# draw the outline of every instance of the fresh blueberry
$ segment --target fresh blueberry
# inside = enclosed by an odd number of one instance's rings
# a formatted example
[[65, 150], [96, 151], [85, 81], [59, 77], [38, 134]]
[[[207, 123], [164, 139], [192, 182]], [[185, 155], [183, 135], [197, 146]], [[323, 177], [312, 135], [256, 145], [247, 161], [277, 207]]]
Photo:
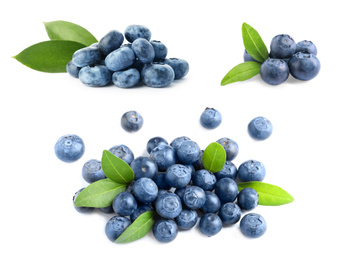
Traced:
[[267, 118], [261, 116], [254, 118], [248, 125], [248, 129], [249, 135], [253, 138], [257, 140], [264, 140], [268, 138], [272, 134], [273, 128], [272, 124]]
[[278, 85], [286, 81], [289, 75], [289, 67], [286, 61], [279, 59], [269, 58], [263, 62], [260, 68], [260, 75], [264, 82], [271, 85]]
[[179, 164], [175, 164], [167, 168], [165, 175], [165, 179], [166, 183], [175, 188], [182, 188], [189, 184], [189, 183], [191, 179], [191, 170], [189, 167]]
[[200, 122], [203, 127], [208, 129], [212, 129], [216, 128], [220, 125], [222, 121], [222, 117], [221, 113], [217, 110], [213, 108], [206, 108], [202, 113], [200, 117]]
[[168, 144], [167, 140], [161, 137], [154, 137], [152, 138], [147, 142], [146, 149], [149, 154], [155, 147], [156, 147], [160, 144], [168, 145]]
[[167, 219], [171, 219], [175, 218], [179, 215], [182, 210], [182, 203], [180, 199], [177, 194], [167, 192], [162, 194], [158, 195], [157, 200], [156, 198], [155, 208], [158, 214], [163, 218]]
[[217, 195], [214, 193], [209, 191], [205, 191], [205, 194], [206, 200], [204, 204], [201, 208], [201, 210], [205, 213], [215, 213], [219, 210], [221, 206], [221, 202]]
[[95, 159], [91, 159], [84, 164], [82, 170], [82, 175], [85, 181], [89, 182], [87, 183], [92, 183], [99, 180], [107, 178], [106, 177], [101, 166], [101, 161]]
[[251, 188], [245, 188], [240, 191], [238, 196], [237, 198], [237, 202], [241, 209], [244, 210], [251, 210], [257, 207], [259, 201], [259, 197], [258, 192]]
[[199, 224], [199, 228], [202, 233], [210, 237], [216, 235], [222, 228], [222, 222], [219, 216], [213, 213], [207, 213], [201, 217]]
[[132, 44], [132, 49], [134, 52], [137, 58], [143, 63], [149, 63], [153, 61], [155, 57], [155, 52], [153, 47], [151, 43], [147, 40], [143, 38], [137, 38]]
[[312, 79], [317, 76], [320, 70], [320, 62], [318, 58], [313, 54], [307, 53], [299, 52], [295, 54], [294, 54], [288, 63], [289, 69], [292, 76], [297, 79], [306, 81]]
[[298, 52], [302, 52], [309, 53], [313, 54], [317, 56], [317, 48], [314, 43], [310, 42], [312, 41], [303, 40], [303, 41], [297, 43], [296, 46], [296, 53]]
[[158, 167], [159, 172], [160, 171], [166, 171], [169, 166], [176, 164], [176, 158], [177, 160], [175, 149], [172, 147], [168, 145], [161, 144], [156, 147], [151, 151], [150, 155], [151, 159], [155, 161]]
[[155, 53], [155, 59], [158, 60], [162, 60], [166, 58], [168, 50], [166, 46], [161, 42], [160, 41], [152, 40], [150, 42], [154, 49]]
[[196, 225], [198, 219], [198, 215], [196, 211], [195, 210], [191, 210], [183, 209], [179, 215], [175, 220], [179, 228], [184, 230], [188, 230], [195, 226], [195, 223]]
[[136, 199], [139, 201], [143, 203], [151, 203], [157, 198], [158, 192], [158, 188], [156, 184], [152, 179], [144, 177], [142, 177], [135, 181], [132, 188], [133, 188], [133, 193]]
[[219, 215], [223, 223], [227, 225], [231, 225], [236, 223], [240, 220], [242, 212], [241, 211], [240, 207], [236, 204], [232, 202], [228, 202], [224, 204], [223, 204], [219, 211]]
[[94, 66], [86, 66], [81, 69], [79, 73], [79, 78], [82, 83], [88, 86], [93, 87], [102, 87], [107, 85], [111, 80], [112, 75], [111, 73], [105, 65], [98, 65]]
[[135, 86], [139, 83], [140, 79], [140, 73], [137, 69], [133, 68], [128, 69], [123, 71], [118, 71], [114, 72], [112, 76], [112, 80], [114, 84], [115, 85], [121, 88], [130, 88]]
[[185, 136], [180, 136], [182, 137], [178, 137], [173, 140], [170, 144], [173, 148], [177, 150], [178, 148], [179, 150], [180, 145], [185, 141], [192, 140], [189, 137]]
[[265, 219], [260, 215], [255, 213], [250, 213], [248, 214], [247, 214], [241, 219], [240, 224], [240, 229], [242, 233], [246, 236], [250, 238], [258, 238], [262, 236], [266, 231], [267, 227]]
[[201, 208], [204, 204], [206, 200], [206, 197], [205, 192], [202, 188], [195, 186], [187, 186], [184, 191], [182, 198], [183, 203], [190, 209], [194, 209], [193, 210]]
[[132, 214], [137, 207], [137, 203], [135, 198], [134, 197], [130, 192], [124, 191], [120, 193], [114, 198], [112, 205], [114, 210], [118, 215], [123, 216], [128, 216]]
[[221, 203], [232, 202], [235, 200], [238, 194], [238, 187], [236, 183], [233, 179], [225, 177], [221, 179], [216, 183], [215, 192], [220, 199], [221, 201]]
[[105, 59], [105, 64], [109, 70], [113, 71], [117, 71], [125, 69], [131, 66], [134, 62], [136, 58], [134, 53], [132, 49], [128, 47], [122, 47], [108, 54]]
[[236, 157], [239, 151], [239, 148], [236, 142], [231, 139], [224, 137], [216, 141], [218, 143], [222, 145], [226, 152], [226, 160], [231, 161]]
[[69, 72], [67, 73], [73, 77], [78, 78], [79, 76], [79, 72], [81, 68], [81, 67], [76, 66], [73, 62], [72, 60], [70, 61], [69, 61], [66, 67], [66, 71]]
[[180, 79], [184, 77], [188, 74], [189, 69], [189, 65], [188, 62], [182, 59], [174, 58], [168, 58], [170, 59], [165, 59], [163, 62], [166, 64], [170, 65], [174, 71], [175, 77], [173, 78], [177, 79]]
[[162, 62], [152, 62], [154, 63], [147, 64], [144, 66], [141, 72], [141, 77], [144, 84], [150, 87], [159, 88], [165, 87], [169, 85], [173, 82], [175, 75], [173, 69], [168, 65]]
[[137, 208], [130, 216], [131, 221], [133, 222], [142, 214], [148, 211], [152, 211], [153, 210], [152, 206], [145, 204], [147, 205], [143, 205]]
[[195, 185], [202, 188], [205, 191], [212, 191], [215, 187], [217, 180], [214, 174], [210, 172], [205, 169], [201, 169], [203, 170], [196, 171], [193, 177], [193, 181], [194, 185]]
[[101, 54], [98, 48], [90, 47], [86, 47], [76, 51], [73, 55], [72, 60], [74, 64], [78, 67], [82, 67], [90, 65], [94, 65], [100, 62], [102, 58]]
[[131, 221], [127, 218], [119, 216], [114, 216], [108, 221], [105, 227], [105, 231], [106, 235], [110, 241], [114, 242], [126, 229], [127, 227], [131, 225]]
[[165, 178], [166, 174], [163, 172], [157, 172], [157, 173], [154, 177], [153, 179], [154, 181], [157, 185], [159, 189], [163, 189], [167, 190], [171, 189], [171, 186], [166, 182]]
[[254, 160], [249, 160], [244, 162], [239, 166], [238, 171], [238, 175], [239, 179], [243, 182], [256, 181], [262, 181], [265, 177], [266, 171], [264, 166], [261, 162]]
[[272, 39], [270, 49], [273, 56], [279, 59], [284, 59], [289, 58], [295, 53], [296, 49], [296, 44], [292, 37], [286, 34], [281, 34], [276, 36]]
[[81, 158], [84, 153], [85, 149], [84, 143], [82, 139], [78, 136], [73, 134], [69, 135], [65, 135], [59, 138], [54, 147], [54, 149], [55, 153], [58, 158], [59, 159], [64, 162], [73, 162]]
[[98, 46], [98, 47], [100, 51], [104, 57], [106, 56], [113, 51], [119, 48], [122, 44], [124, 40], [123, 34], [121, 32], [114, 30], [113, 30], [109, 32], [99, 41]]
[[237, 169], [235, 165], [231, 162], [230, 161], [226, 161], [222, 170], [216, 173], [215, 174], [217, 181], [223, 178], [227, 177], [233, 179], [235, 179], [237, 176]]
[[129, 25], [125, 30], [124, 34], [127, 41], [131, 43], [135, 40], [139, 38], [143, 38], [149, 41], [151, 38], [151, 32], [147, 27], [140, 25]]
[[140, 156], [140, 157], [135, 158], [130, 165], [134, 173], [135, 180], [140, 179], [138, 178], [146, 177], [152, 179], [154, 178], [157, 173], [158, 169], [158, 167], [156, 163], [149, 157]]
[[[95, 209], [92, 207], [76, 207], [75, 204], [74, 205], [74, 207], [78, 212], [83, 213], [89, 213], [93, 211]], [[78, 190], [73, 197], [73, 202], [74, 204], [75, 202], [75, 201], [80, 192], [85, 188], [81, 188], [83, 189]]]
[[125, 145], [117, 145], [110, 148], [109, 151], [110, 152], [130, 165], [133, 160], [134, 160], [134, 155], [131, 149]]
[[248, 61], [259, 62], [255, 60], [246, 50], [245, 48], [243, 56], [244, 62], [250, 62]]
[[153, 234], [154, 236], [159, 242], [166, 243], [173, 241], [176, 237], [178, 233], [178, 228], [176, 223], [174, 220], [166, 219], [160, 219], [156, 221], [153, 227]]
[[190, 140], [182, 143], [178, 149], [176, 151], [178, 160], [184, 164], [190, 164], [194, 163], [199, 159], [201, 154], [201, 150], [198, 144], [195, 142], [191, 140]]
[[140, 130], [143, 124], [143, 119], [141, 115], [138, 112], [134, 111], [128, 111], [123, 114], [121, 118], [121, 125], [124, 130], [131, 133], [138, 132], [136, 131]]

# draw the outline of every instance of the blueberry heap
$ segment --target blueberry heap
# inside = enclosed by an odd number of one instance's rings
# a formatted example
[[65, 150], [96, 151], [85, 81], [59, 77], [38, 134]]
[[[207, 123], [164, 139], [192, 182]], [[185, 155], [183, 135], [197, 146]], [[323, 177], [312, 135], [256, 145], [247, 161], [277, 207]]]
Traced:
[[[317, 76], [320, 70], [320, 62], [316, 56], [317, 54], [317, 49], [314, 43], [306, 40], [296, 43], [291, 36], [285, 34], [281, 34], [274, 37], [271, 42], [270, 49], [269, 58], [262, 63], [260, 70], [261, 78], [267, 83], [273, 85], [278, 85], [286, 81], [290, 74], [296, 79], [305, 81], [310, 80]], [[256, 61], [245, 50], [244, 55], [244, 61]]]
[[[73, 55], [72, 60], [68, 63], [66, 68], [68, 73], [72, 76], [78, 78], [87, 86], [98, 87], [107, 86], [111, 81], [115, 85], [121, 88], [130, 88], [136, 86], [141, 80], [146, 85], [150, 87], [159, 88], [165, 87], [171, 84], [174, 79], [180, 79], [187, 75], [190, 68], [186, 60], [175, 58], [166, 58], [168, 52], [167, 48], [162, 42], [154, 40], [150, 41], [151, 37], [151, 31], [143, 25], [130, 25], [125, 30], [124, 35], [117, 30], [113, 30], [106, 34], [99, 42], [76, 51]], [[129, 42], [124, 44], [124, 37]]]

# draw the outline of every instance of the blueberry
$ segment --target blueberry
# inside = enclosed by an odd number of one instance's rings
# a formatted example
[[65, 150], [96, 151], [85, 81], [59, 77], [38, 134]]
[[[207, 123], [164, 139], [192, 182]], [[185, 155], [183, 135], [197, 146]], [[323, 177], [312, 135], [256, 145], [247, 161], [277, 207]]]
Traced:
[[217, 181], [215, 175], [212, 173], [204, 169], [198, 171], [196, 171], [194, 175], [193, 180], [194, 185], [195, 185], [202, 188], [205, 191], [212, 191], [215, 187]]
[[227, 177], [233, 179], [235, 179], [237, 176], [237, 169], [235, 165], [231, 162], [230, 161], [226, 161], [222, 170], [216, 173], [215, 174], [217, 181], [223, 178]]
[[146, 177], [152, 179], [154, 178], [157, 173], [158, 169], [158, 167], [156, 163], [149, 157], [140, 156], [140, 157], [135, 158], [130, 165], [134, 173], [135, 180], [140, 179], [138, 178]]
[[159, 242], [166, 243], [173, 241], [176, 237], [178, 233], [178, 228], [176, 223], [174, 220], [166, 219], [160, 219], [156, 221], [153, 227], [153, 234], [154, 236]]
[[182, 143], [178, 149], [176, 151], [178, 160], [184, 164], [190, 164], [194, 163], [199, 159], [201, 154], [201, 150], [197, 143], [191, 140], [190, 140]]
[[72, 134], [69, 135], [65, 135], [59, 138], [54, 147], [54, 149], [55, 153], [58, 158], [59, 159], [64, 162], [73, 162], [81, 158], [84, 153], [85, 149], [84, 142], [79, 136]]
[[156, 184], [152, 179], [144, 177], [142, 177], [135, 181], [132, 188], [133, 188], [133, 193], [136, 199], [141, 202], [144, 203], [151, 203], [157, 198], [158, 192], [158, 188]]
[[128, 47], [122, 47], [108, 54], [105, 59], [105, 64], [109, 70], [113, 71], [117, 71], [125, 69], [129, 67], [134, 63], [135, 59], [135, 55], [132, 49]]
[[177, 160], [175, 149], [172, 147], [168, 145], [161, 144], [153, 149], [150, 154], [151, 159], [155, 161], [158, 167], [158, 170], [161, 171], [166, 171], [167, 168], [176, 163], [176, 158]]
[[151, 38], [151, 32], [147, 27], [140, 25], [129, 25], [125, 30], [124, 34], [127, 41], [131, 43], [135, 40], [139, 38], [143, 38], [149, 41]]
[[139, 83], [140, 79], [140, 73], [137, 69], [133, 68], [128, 69], [123, 71], [118, 71], [114, 72], [112, 76], [112, 80], [114, 84], [115, 85], [121, 88], [130, 88], [135, 86]]
[[111, 73], [105, 65], [98, 65], [94, 66], [86, 66], [81, 69], [79, 73], [79, 78], [82, 83], [88, 86], [93, 87], [102, 87], [107, 85], [111, 80], [112, 75]]
[[244, 162], [239, 166], [238, 171], [238, 175], [239, 179], [243, 182], [256, 181], [262, 181], [265, 177], [266, 171], [264, 166], [261, 162], [254, 160], [249, 160]]
[[90, 65], [94, 65], [100, 62], [102, 58], [101, 54], [98, 48], [90, 47], [86, 47], [78, 50], [73, 54], [72, 61], [77, 67], [82, 67]]
[[146, 205], [139, 206], [130, 216], [131, 221], [133, 222], [142, 214], [148, 211], [152, 211], [153, 209], [153, 207], [149, 205], [146, 204]]
[[173, 140], [170, 144], [173, 148], [177, 150], [178, 148], [179, 150], [180, 145], [185, 141], [192, 140], [189, 137], [185, 136], [180, 136], [182, 137], [178, 137]]
[[222, 121], [222, 117], [221, 113], [217, 110], [213, 108], [206, 108], [203, 112], [200, 117], [200, 122], [203, 127], [208, 129], [212, 129], [216, 128], [220, 125]]
[[137, 58], [143, 63], [149, 63], [153, 61], [155, 57], [155, 52], [153, 47], [151, 43], [145, 39], [144, 38], [140, 38], [135, 40], [134, 41], [132, 44], [132, 49], [134, 52]]
[[159, 189], [163, 189], [167, 190], [171, 189], [171, 186], [166, 182], [165, 178], [166, 174], [163, 172], [158, 172], [154, 177], [153, 179], [156, 184], [157, 185]]
[[125, 145], [117, 145], [110, 148], [109, 151], [110, 152], [130, 165], [133, 160], [134, 160], [134, 155], [131, 149]]
[[147, 142], [146, 149], [149, 154], [155, 147], [156, 147], [160, 144], [168, 145], [168, 143], [165, 138], [159, 137], [154, 137], [152, 138]]
[[101, 166], [101, 161], [94, 159], [90, 159], [92, 160], [88, 160], [83, 166], [82, 171], [82, 175], [85, 181], [89, 182], [87, 183], [92, 183], [99, 180], [107, 178], [106, 177]]
[[316, 56], [314, 54], [298, 52], [298, 53], [294, 54], [288, 63], [289, 69], [292, 76], [297, 79], [306, 81], [312, 79], [317, 76], [320, 70], [320, 62]]
[[121, 216], [128, 216], [132, 214], [137, 207], [137, 203], [134, 197], [130, 192], [124, 191], [120, 193], [114, 198], [112, 205], [115, 212], [116, 213]]
[[199, 228], [202, 233], [210, 237], [216, 235], [222, 228], [222, 222], [219, 216], [213, 213], [206, 213], [205, 215], [201, 217], [199, 224]]
[[175, 188], [182, 188], [189, 184], [189, 183], [191, 179], [191, 169], [183, 165], [179, 164], [175, 164], [167, 168], [165, 175], [165, 179], [166, 183]]
[[310, 42], [312, 41], [303, 40], [303, 41], [297, 43], [296, 46], [296, 53], [298, 52], [302, 52], [309, 53], [313, 54], [317, 56], [317, 48], [314, 43]]
[[206, 197], [205, 192], [202, 188], [195, 186], [187, 186], [184, 191], [182, 198], [183, 203], [190, 209], [194, 209], [193, 210], [201, 208], [204, 204], [206, 200]]
[[215, 213], [219, 210], [221, 206], [221, 202], [217, 195], [214, 193], [209, 191], [205, 191], [205, 195], [206, 199], [204, 204], [201, 208], [201, 210], [205, 213]]
[[255, 60], [246, 50], [245, 48], [243, 56], [244, 62], [250, 62], [248, 61], [259, 62]]
[[239, 151], [239, 148], [236, 142], [231, 139], [224, 137], [216, 141], [218, 143], [222, 145], [226, 152], [226, 160], [231, 161], [236, 157]]
[[[78, 212], [83, 213], [89, 213], [93, 211], [95, 209], [92, 207], [76, 207], [75, 204], [74, 205], [74, 207]], [[83, 189], [78, 190], [73, 197], [73, 202], [74, 204], [75, 202], [75, 201], [80, 192], [85, 188], [81, 188]]]
[[286, 61], [279, 59], [269, 58], [263, 62], [260, 68], [260, 75], [264, 82], [271, 85], [278, 85], [286, 81], [289, 75], [289, 67]]
[[163, 218], [167, 219], [171, 219], [175, 218], [179, 215], [182, 210], [182, 203], [177, 194], [165, 192], [167, 193], [159, 194], [156, 200], [155, 207], [155, 208], [158, 214]]
[[78, 78], [79, 76], [79, 72], [81, 68], [81, 67], [76, 66], [73, 62], [72, 60], [70, 61], [69, 61], [66, 67], [66, 71], [69, 72], [67, 73], [73, 77]]
[[259, 197], [258, 192], [251, 188], [245, 188], [240, 191], [238, 196], [237, 198], [237, 202], [241, 209], [244, 210], [251, 210], [257, 207], [259, 199]]
[[219, 211], [219, 216], [224, 224], [229, 225], [235, 224], [236, 223], [240, 220], [242, 212], [241, 211], [240, 207], [236, 204], [232, 202], [228, 202], [224, 204], [223, 204]]
[[169, 85], [173, 82], [175, 75], [173, 69], [168, 65], [164, 63], [160, 62], [152, 62], [154, 63], [147, 64], [144, 66], [141, 72], [141, 77], [144, 84], [150, 87], [159, 88], [165, 87]]
[[286, 34], [281, 34], [276, 36], [272, 39], [270, 49], [273, 56], [279, 59], [284, 59], [289, 58], [295, 53], [296, 49], [296, 44], [292, 37]]
[[160, 41], [152, 40], [150, 42], [154, 49], [155, 55], [155, 59], [158, 60], [162, 60], [166, 58], [168, 50], [166, 46], [161, 42]]
[[246, 236], [250, 238], [258, 238], [262, 236], [266, 231], [267, 227], [265, 219], [260, 215], [255, 213], [250, 213], [248, 214], [247, 214], [241, 219], [240, 224], [240, 229], [242, 233]]
[[175, 77], [173, 78], [177, 79], [180, 79], [184, 77], [188, 74], [189, 69], [189, 65], [188, 62], [182, 59], [175, 58], [171, 58], [169, 59], [165, 59], [163, 62], [166, 64], [170, 65], [174, 71]]
[[175, 220], [179, 228], [184, 230], [188, 230], [195, 226], [195, 223], [196, 225], [198, 219], [198, 215], [196, 211], [195, 210], [191, 210], [183, 209], [179, 215]]
[[123, 34], [121, 32], [114, 30], [113, 30], [109, 32], [99, 41], [98, 46], [99, 49], [103, 56], [106, 56], [113, 51], [119, 48], [121, 48], [120, 47], [124, 40]]
[[232, 202], [235, 200], [238, 194], [238, 187], [236, 183], [233, 179], [229, 178], [222, 178], [216, 183], [215, 192], [220, 199], [221, 201], [221, 203]]
[[131, 133], [138, 132], [136, 131], [140, 130], [143, 124], [143, 119], [141, 115], [138, 112], [134, 111], [128, 111], [123, 114], [121, 118], [121, 125], [124, 130]]
[[272, 134], [273, 128], [272, 124], [267, 118], [261, 116], [254, 118], [248, 125], [248, 129], [249, 135], [253, 138], [257, 140], [264, 140], [268, 138]]
[[131, 221], [128, 219], [124, 217], [118, 216], [114, 216], [108, 221], [105, 227], [105, 231], [106, 235], [110, 241], [114, 242], [126, 229], [130, 224], [131, 226]]

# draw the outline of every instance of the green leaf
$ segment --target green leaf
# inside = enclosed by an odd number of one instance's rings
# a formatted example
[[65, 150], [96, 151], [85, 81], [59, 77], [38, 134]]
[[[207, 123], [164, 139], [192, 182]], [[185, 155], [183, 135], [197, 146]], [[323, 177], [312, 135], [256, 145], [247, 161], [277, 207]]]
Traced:
[[224, 77], [221, 82], [221, 86], [225, 85], [240, 81], [243, 81], [251, 78], [255, 76], [260, 73], [260, 70], [261, 64], [257, 62], [253, 62], [249, 61], [251, 62], [245, 62], [238, 65], [231, 69]]
[[97, 42], [97, 40], [89, 31], [82, 27], [76, 24], [70, 22], [64, 21], [62, 21], [58, 20], [60, 21], [44, 22], [45, 28], [50, 39], [53, 40], [65, 40], [78, 42], [86, 46], [88, 46], [92, 44]]
[[122, 184], [116, 183], [109, 179], [103, 179], [93, 183], [89, 185], [80, 192], [77, 197], [75, 201], [75, 207], [93, 207], [97, 208], [106, 207], [111, 205], [116, 195], [121, 192], [125, 191], [127, 184]]
[[242, 33], [243, 41], [246, 51], [256, 60], [262, 63], [264, 61], [268, 58], [268, 51], [266, 46], [259, 34], [255, 29], [246, 23], [243, 23], [242, 28]]
[[105, 175], [110, 179], [118, 183], [127, 184], [127, 183], [131, 183], [134, 179], [134, 173], [133, 171], [128, 164], [108, 151], [104, 149], [101, 162], [102, 169]]
[[211, 172], [219, 172], [223, 168], [226, 161], [226, 154], [225, 150], [222, 145], [216, 142], [212, 142], [214, 143], [209, 144], [203, 153], [202, 159], [203, 165], [205, 169]]
[[156, 213], [153, 211], [147, 211], [139, 216], [116, 240], [115, 243], [127, 243], [135, 241], [143, 237], [150, 231], [154, 224], [154, 217]]
[[56, 73], [61, 72], [66, 72], [66, 65], [72, 58], [73, 53], [77, 50], [85, 47], [86, 46], [78, 42], [58, 40], [53, 41], [47, 41], [38, 43], [27, 48], [21, 52], [17, 55], [12, 58], [14, 58], [23, 64], [32, 69], [44, 72]]
[[295, 200], [294, 199], [290, 194], [281, 188], [277, 186], [270, 184], [262, 182], [254, 181], [250, 181], [252, 182], [242, 182], [238, 184], [239, 191], [243, 189], [244, 188], [252, 188], [258, 192], [259, 196], [259, 205], [273, 206], [277, 206], [289, 203], [290, 203]]

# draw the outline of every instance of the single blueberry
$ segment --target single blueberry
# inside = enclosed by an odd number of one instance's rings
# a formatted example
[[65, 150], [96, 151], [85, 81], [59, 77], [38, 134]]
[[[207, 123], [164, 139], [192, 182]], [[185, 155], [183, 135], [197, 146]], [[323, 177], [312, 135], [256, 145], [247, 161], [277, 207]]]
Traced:
[[77, 67], [82, 67], [90, 65], [94, 65], [100, 62], [102, 58], [101, 54], [98, 48], [92, 47], [86, 47], [78, 50], [73, 54], [72, 61]]
[[146, 205], [139, 206], [130, 216], [131, 221], [133, 222], [142, 214], [148, 211], [152, 211], [153, 209], [153, 207], [149, 205], [146, 204]]
[[303, 41], [297, 43], [296, 46], [296, 53], [298, 52], [302, 52], [309, 53], [313, 54], [317, 56], [317, 48], [314, 43], [310, 42], [312, 41], [303, 40]]
[[79, 194], [84, 188], [83, 188], [79, 190], [74, 194], [73, 199], [74, 208], [79, 212], [82, 213], [89, 213], [93, 211], [95, 209], [92, 207], [76, 207], [75, 204], [74, 205], [76, 199]]
[[240, 220], [242, 212], [241, 211], [240, 207], [236, 204], [232, 202], [228, 202], [224, 204], [223, 204], [219, 211], [219, 216], [224, 224], [229, 225], [235, 224], [236, 223]]
[[238, 187], [236, 183], [233, 179], [225, 177], [221, 179], [216, 183], [215, 192], [220, 199], [221, 201], [221, 203], [232, 202], [235, 200], [238, 194]]
[[235, 165], [231, 162], [230, 161], [226, 161], [222, 170], [216, 173], [215, 174], [217, 181], [223, 178], [227, 177], [233, 179], [235, 179], [237, 176], [237, 169]]
[[76, 66], [73, 62], [72, 60], [70, 61], [69, 61], [66, 67], [66, 71], [69, 72], [67, 73], [73, 77], [78, 78], [79, 76], [79, 72], [81, 68], [81, 67]]
[[260, 215], [255, 213], [250, 213], [248, 214], [247, 214], [241, 219], [240, 224], [240, 229], [242, 233], [246, 236], [250, 238], [258, 238], [262, 236], [266, 231], [267, 227], [265, 219]]
[[107, 85], [111, 80], [112, 75], [111, 73], [105, 65], [98, 65], [94, 66], [86, 66], [81, 69], [79, 73], [79, 78], [81, 82], [87, 86], [94, 87], [102, 87]]
[[153, 227], [153, 234], [154, 236], [159, 242], [166, 243], [173, 241], [176, 237], [178, 233], [178, 228], [176, 223], [174, 220], [166, 219], [160, 219], [156, 221]]
[[259, 62], [255, 60], [246, 50], [245, 48], [243, 56], [244, 62], [250, 62], [248, 61]]
[[65, 135], [59, 138], [54, 147], [55, 155], [56, 153], [57, 158], [64, 162], [73, 162], [79, 159], [83, 156], [85, 149], [84, 142], [79, 136], [72, 134], [68, 135]]
[[241, 209], [244, 210], [251, 210], [257, 207], [259, 201], [259, 197], [258, 192], [251, 188], [243, 188], [239, 193], [237, 198], [237, 202]]
[[175, 218], [179, 215], [182, 210], [182, 203], [180, 199], [177, 194], [166, 192], [165, 193], [159, 194], [156, 199], [155, 208], [158, 214], [163, 218], [167, 219], [171, 219]]
[[127, 227], [131, 225], [131, 221], [127, 218], [119, 216], [114, 216], [108, 221], [105, 227], [105, 231], [106, 235], [110, 241], [114, 242], [126, 229]]
[[197, 222], [198, 218], [198, 215], [196, 211], [195, 210], [191, 210], [183, 209], [179, 215], [175, 220], [179, 228], [184, 230], [188, 230], [195, 226]]
[[158, 192], [158, 188], [156, 184], [152, 179], [144, 177], [142, 177], [135, 181], [132, 188], [133, 189], [133, 193], [136, 199], [139, 201], [143, 203], [151, 203], [157, 198]]
[[125, 145], [117, 145], [110, 148], [109, 151], [110, 152], [130, 165], [133, 160], [134, 160], [134, 155], [131, 149]]
[[206, 108], [202, 113], [200, 117], [200, 122], [203, 127], [207, 129], [212, 129], [216, 128], [220, 125], [222, 121], [222, 117], [221, 113], [217, 110], [213, 108]]
[[273, 85], [278, 85], [286, 81], [288, 77], [290, 72], [289, 69], [287, 62], [281, 59], [268, 58], [268, 59], [263, 62], [260, 68], [260, 73], [262, 80], [268, 84]]
[[149, 154], [155, 147], [156, 147], [160, 144], [168, 145], [168, 143], [165, 138], [159, 137], [154, 137], [152, 138], [147, 142], [146, 149]]
[[257, 140], [264, 140], [268, 138], [272, 134], [273, 128], [272, 124], [267, 118], [260, 116], [255, 118], [248, 124], [248, 132], [251, 137]]
[[157, 185], [159, 189], [163, 189], [167, 190], [171, 189], [171, 186], [166, 182], [165, 178], [166, 174], [163, 172], [157, 172], [157, 174], [155, 175], [153, 179], [156, 184]]
[[226, 152], [226, 160], [231, 161], [236, 157], [239, 151], [239, 148], [236, 142], [231, 139], [224, 137], [216, 141], [218, 143], [222, 145]]
[[128, 69], [123, 71], [118, 71], [114, 72], [112, 76], [112, 80], [114, 84], [115, 85], [121, 88], [130, 88], [135, 86], [139, 83], [140, 79], [140, 73], [137, 69], [133, 68]]
[[135, 158], [130, 165], [134, 173], [134, 176], [135, 180], [140, 179], [138, 178], [146, 177], [152, 179], [154, 178], [157, 173], [158, 169], [158, 167], [156, 163], [149, 157], [140, 156], [140, 157]]
[[100, 51], [104, 57], [106, 56], [113, 51], [119, 48], [121, 48], [120, 47], [124, 40], [124, 37], [122, 33], [116, 30], [113, 30], [109, 32], [99, 41], [98, 46], [98, 47]]
[[170, 144], [173, 148], [177, 150], [178, 148], [179, 150], [180, 145], [185, 141], [192, 140], [189, 137], [185, 136], [180, 136], [182, 137], [178, 137], [173, 140]]
[[150, 87], [159, 88], [165, 87], [170, 85], [173, 81], [175, 76], [173, 69], [168, 65], [164, 63], [160, 62], [152, 62], [154, 63], [147, 64], [144, 66], [141, 72], [141, 77], [144, 84]]
[[238, 175], [239, 179], [243, 182], [256, 181], [261, 181], [265, 178], [266, 170], [264, 166], [261, 162], [254, 160], [249, 160], [244, 162], [239, 166], [238, 171]]
[[313, 54], [309, 53], [297, 52], [299, 53], [294, 54], [288, 63], [289, 69], [290, 72], [293, 77], [297, 79], [306, 81], [315, 78], [318, 74], [320, 70], [320, 62], [318, 58]]
[[124, 130], [131, 133], [138, 132], [136, 131], [140, 130], [143, 124], [143, 119], [141, 115], [138, 112], [134, 111], [128, 111], [123, 114], [121, 118], [121, 125]]
[[201, 210], [205, 213], [215, 213], [219, 210], [221, 206], [221, 202], [217, 195], [214, 193], [210, 191], [205, 191], [205, 195], [206, 199], [204, 204], [201, 208]]
[[173, 78], [177, 79], [180, 79], [184, 77], [188, 74], [189, 69], [189, 65], [187, 61], [182, 59], [174, 58], [168, 58], [170, 59], [165, 59], [163, 62], [166, 64], [170, 65], [174, 71], [175, 77]]
[[129, 25], [125, 30], [124, 34], [127, 41], [131, 43], [135, 40], [139, 38], [143, 38], [149, 41], [151, 38], [151, 32], [147, 27], [140, 25]]
[[115, 213], [116, 213], [121, 216], [128, 216], [132, 214], [137, 207], [137, 203], [135, 198], [134, 197], [130, 192], [124, 191], [120, 193], [114, 198], [112, 205]]
[[289, 58], [295, 53], [296, 49], [296, 44], [292, 37], [286, 34], [279, 34], [272, 39], [270, 49], [273, 56], [279, 59], [284, 59]]
[[155, 161], [158, 167], [159, 172], [160, 171], [166, 171], [168, 167], [175, 164], [177, 159], [175, 149], [172, 147], [168, 145], [161, 144], [156, 147], [151, 151], [150, 155], [151, 159]]
[[222, 228], [222, 222], [219, 216], [213, 213], [206, 213], [205, 215], [201, 217], [199, 224], [200, 231], [204, 234], [210, 237], [211, 236], [216, 235]]
[[85, 181], [89, 182], [87, 183], [92, 183], [99, 180], [107, 178], [106, 177], [101, 166], [101, 161], [94, 159], [90, 159], [92, 160], [88, 160], [83, 166], [82, 171], [82, 175]]
[[182, 188], [189, 184], [189, 183], [191, 179], [191, 170], [189, 167], [179, 164], [175, 164], [167, 168], [165, 175], [165, 179], [166, 183], [175, 188]]
[[193, 210], [201, 208], [204, 204], [206, 200], [206, 197], [205, 192], [202, 188], [195, 186], [187, 186], [184, 191], [182, 198], [183, 203], [190, 209], [194, 209]]
[[176, 151], [178, 160], [184, 164], [190, 164], [194, 163], [199, 159], [201, 154], [201, 150], [199, 146], [195, 141], [190, 140], [182, 143], [178, 149]]
[[122, 47], [108, 54], [105, 59], [105, 64], [109, 70], [114, 71], [124, 70], [125, 69], [131, 66], [134, 62], [136, 58], [134, 53], [132, 49], [128, 47]]
[[136, 57], [143, 63], [149, 63], [153, 61], [155, 57], [155, 52], [153, 47], [151, 43], [145, 39], [144, 38], [140, 38], [135, 40], [134, 41], [132, 44], [132, 50], [133, 50]]
[[202, 188], [205, 191], [212, 191], [215, 187], [217, 180], [214, 174], [210, 172], [205, 169], [201, 169], [203, 170], [196, 171], [193, 177], [193, 181], [194, 185], [195, 185]]
[[161, 42], [160, 41], [152, 40], [150, 42], [154, 49], [155, 55], [155, 60], [162, 60], [166, 58], [168, 50], [166, 46]]

